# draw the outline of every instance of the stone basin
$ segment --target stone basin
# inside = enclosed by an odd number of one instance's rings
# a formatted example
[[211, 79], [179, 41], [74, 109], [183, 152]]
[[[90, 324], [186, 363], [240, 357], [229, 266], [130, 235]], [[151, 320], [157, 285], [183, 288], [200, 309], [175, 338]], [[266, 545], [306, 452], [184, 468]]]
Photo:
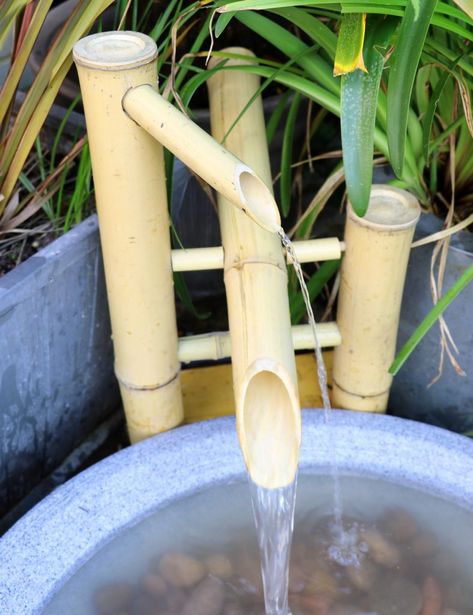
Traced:
[[[0, 541], [0, 612], [10, 615], [39, 614], [51, 598], [76, 571], [105, 545], [127, 528], [135, 525], [160, 508], [213, 486], [229, 484], [242, 479], [245, 470], [237, 441], [234, 418], [223, 418], [182, 427], [142, 442], [113, 455], [85, 471], [52, 493], [19, 521]], [[466, 438], [431, 426], [386, 416], [335, 410], [327, 424], [320, 410], [306, 410], [303, 414], [303, 436], [300, 464], [301, 471], [326, 472], [334, 455], [334, 446], [340, 473], [374, 477], [405, 485], [442, 498], [473, 512], [473, 442]]]

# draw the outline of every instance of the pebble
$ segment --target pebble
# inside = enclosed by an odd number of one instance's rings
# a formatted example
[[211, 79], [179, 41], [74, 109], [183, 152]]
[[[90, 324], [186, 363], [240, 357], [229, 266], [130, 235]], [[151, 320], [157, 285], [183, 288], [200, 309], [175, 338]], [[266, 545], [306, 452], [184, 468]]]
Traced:
[[357, 566], [351, 566], [346, 569], [349, 578], [353, 586], [364, 592], [368, 592], [374, 585], [377, 577], [378, 571], [376, 566], [369, 560], [365, 559]]
[[415, 556], [420, 557], [432, 557], [437, 553], [438, 549], [438, 542], [434, 534], [428, 532], [424, 532], [419, 534], [413, 541], [411, 547], [412, 552]]
[[422, 586], [422, 595], [423, 599], [421, 615], [442, 615], [443, 605], [443, 600], [442, 591], [436, 580], [432, 577], [427, 577]]
[[224, 605], [225, 595], [224, 583], [216, 577], [209, 576], [202, 581], [191, 591], [187, 601], [180, 615], [220, 615]]
[[368, 552], [373, 561], [383, 566], [390, 568], [394, 568], [400, 564], [401, 557], [399, 549], [388, 541], [378, 530], [372, 529], [368, 530], [362, 531], [361, 536], [362, 540], [367, 544], [369, 549]]
[[183, 553], [173, 552], [168, 552], [161, 558], [159, 566], [159, 572], [166, 582], [176, 587], [190, 588], [202, 580], [206, 573], [206, 569], [203, 563], [196, 559]]
[[379, 615], [418, 615], [422, 605], [422, 599], [421, 592], [415, 584], [401, 577], [394, 577], [390, 574], [386, 574], [379, 580], [373, 588], [371, 595], [371, 607]]
[[114, 615], [121, 611], [127, 611], [132, 602], [134, 590], [131, 584], [123, 582], [106, 585], [94, 593], [94, 601], [97, 611], [101, 615]]
[[167, 588], [167, 584], [163, 578], [163, 577], [158, 574], [154, 573], [150, 573], [143, 577], [142, 581], [142, 585], [145, 590], [151, 595], [156, 598], [162, 597], [166, 592]]
[[418, 530], [417, 522], [408, 512], [401, 508], [394, 508], [386, 510], [382, 518], [380, 524], [385, 533], [387, 533], [394, 542], [401, 543], [412, 541]]
[[233, 567], [231, 562], [229, 558], [222, 554], [218, 553], [214, 553], [204, 558], [203, 562], [207, 569], [208, 573], [221, 579], [226, 580], [230, 579], [233, 573]]

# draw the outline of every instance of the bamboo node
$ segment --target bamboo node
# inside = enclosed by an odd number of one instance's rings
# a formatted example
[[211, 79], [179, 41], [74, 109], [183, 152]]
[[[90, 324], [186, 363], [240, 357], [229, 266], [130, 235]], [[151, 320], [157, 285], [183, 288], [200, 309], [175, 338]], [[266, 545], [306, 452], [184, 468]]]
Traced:
[[153, 391], [157, 390], [162, 389], [169, 385], [179, 378], [180, 374], [180, 369], [172, 376], [164, 382], [162, 383], [147, 385], [139, 385], [128, 382], [121, 377], [115, 368], [115, 376], [121, 386], [128, 390], [145, 391]]

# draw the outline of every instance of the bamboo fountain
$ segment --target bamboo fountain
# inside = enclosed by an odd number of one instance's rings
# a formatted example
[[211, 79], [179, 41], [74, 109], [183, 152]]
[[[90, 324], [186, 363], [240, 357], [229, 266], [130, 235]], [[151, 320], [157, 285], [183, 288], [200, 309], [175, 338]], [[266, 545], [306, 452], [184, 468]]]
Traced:
[[[248, 72], [218, 71], [209, 80], [212, 136], [207, 134], [161, 96], [157, 91], [156, 45], [148, 36], [131, 32], [106, 32], [85, 37], [74, 46], [74, 57], [79, 73], [89, 138], [114, 343], [116, 375], [120, 385], [130, 438], [132, 443], [180, 424], [184, 416], [180, 383], [180, 361], [224, 357], [231, 353], [238, 436], [249, 474], [258, 485], [272, 489], [290, 484], [297, 470], [301, 432], [300, 409], [294, 349], [315, 346], [307, 326], [291, 328], [287, 292], [286, 256], [277, 235], [281, 222], [272, 191], [261, 98], [257, 98], [227, 136], [228, 129], [258, 87], [258, 78]], [[419, 211], [418, 203], [406, 193], [387, 187], [374, 187], [368, 215], [360, 222], [352, 213], [348, 215], [338, 322], [318, 326], [321, 346], [337, 346], [334, 369], [334, 403], [344, 407], [381, 411], [386, 408], [389, 383], [385, 368], [393, 358], [401, 297], [410, 244]], [[223, 248], [171, 250], [163, 154], [164, 145], [217, 191]], [[172, 271], [223, 267], [230, 323], [230, 333], [177, 339]], [[340, 258], [345, 244], [334, 238], [295, 243], [295, 254], [303, 261]], [[252, 63], [252, 53], [242, 49], [235, 50], [248, 59], [228, 64]], [[358, 377], [367, 363], [374, 366], [365, 377]], [[369, 280], [363, 280], [359, 272], [369, 265]]]

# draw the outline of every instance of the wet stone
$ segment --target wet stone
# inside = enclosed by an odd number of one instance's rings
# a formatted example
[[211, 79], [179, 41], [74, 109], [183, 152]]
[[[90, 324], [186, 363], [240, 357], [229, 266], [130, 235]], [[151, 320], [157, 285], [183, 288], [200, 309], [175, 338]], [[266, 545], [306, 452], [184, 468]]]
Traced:
[[95, 593], [93, 601], [99, 615], [115, 615], [120, 612], [127, 611], [131, 604], [133, 599], [134, 589], [131, 584], [123, 582], [104, 586]]
[[414, 584], [406, 579], [393, 577], [389, 573], [381, 578], [373, 588], [371, 595], [371, 602], [373, 610], [379, 615], [418, 615], [422, 606], [422, 597], [419, 588]]
[[168, 552], [161, 558], [159, 566], [159, 571], [164, 580], [175, 587], [182, 587], [186, 588], [191, 587], [199, 582], [206, 575], [206, 569], [203, 563], [196, 559], [183, 553], [173, 552]]

